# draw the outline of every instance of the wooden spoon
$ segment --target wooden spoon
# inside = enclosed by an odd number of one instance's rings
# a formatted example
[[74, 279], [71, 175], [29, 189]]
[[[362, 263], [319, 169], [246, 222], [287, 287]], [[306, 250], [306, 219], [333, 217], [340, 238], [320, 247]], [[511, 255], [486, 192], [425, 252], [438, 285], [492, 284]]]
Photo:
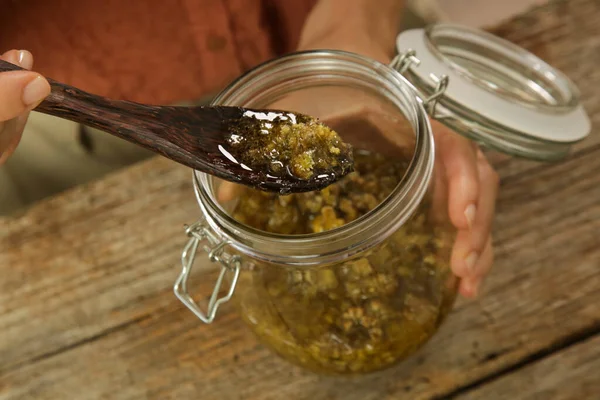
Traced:
[[[69, 120], [102, 130], [199, 171], [230, 181], [265, 190], [283, 193], [304, 192], [322, 189], [352, 171], [353, 167], [351, 147], [338, 140], [342, 152], [330, 155], [332, 162], [324, 166], [322, 162], [312, 170], [310, 176], [295, 175], [289, 164], [280, 169], [280, 174], [265, 168], [265, 159], [254, 163], [246, 157], [252, 143], [263, 146], [265, 141], [252, 140], [254, 136], [261, 134], [261, 128], [275, 124], [280, 128], [284, 125], [292, 125], [300, 121], [310, 129], [324, 128], [315, 118], [285, 111], [248, 109], [239, 107], [213, 106], [187, 107], [145, 105], [127, 101], [114, 100], [91, 94], [71, 86], [48, 79], [52, 89], [50, 95], [34, 110], [40, 112]], [[0, 72], [24, 70], [16, 65], [0, 60]], [[246, 140], [240, 151], [232, 144]], [[319, 149], [309, 149], [308, 153]], [[318, 139], [313, 145], [319, 145]]]

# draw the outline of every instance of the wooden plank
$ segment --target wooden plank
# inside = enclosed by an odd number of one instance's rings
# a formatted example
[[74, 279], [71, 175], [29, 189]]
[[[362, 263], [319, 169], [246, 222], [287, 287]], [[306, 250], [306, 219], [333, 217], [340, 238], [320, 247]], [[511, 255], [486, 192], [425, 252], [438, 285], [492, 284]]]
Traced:
[[[350, 382], [318, 377], [287, 365], [261, 346], [244, 327], [231, 306], [225, 307], [217, 322], [210, 326], [204, 326], [175, 300], [170, 288], [184, 239], [179, 228], [197, 214], [187, 174], [171, 169], [163, 161], [155, 160], [39, 206], [17, 221], [4, 223], [0, 256], [1, 280], [0, 345], [0, 399], [63, 399], [76, 392], [78, 399], [120, 398], [125, 399], [157, 398], [252, 399], [428, 399], [447, 394], [515, 364], [575, 333], [597, 329], [600, 319], [600, 250], [596, 236], [600, 229], [600, 158], [594, 153], [506, 183], [502, 190], [497, 221], [498, 261], [481, 301], [460, 303], [439, 334], [420, 353], [397, 368]], [[207, 294], [211, 282], [203, 282], [198, 289]]]
[[[439, 334], [415, 357], [393, 370], [353, 381], [319, 378], [290, 366], [256, 343], [229, 305], [214, 325], [204, 327], [174, 299], [171, 290], [184, 240], [181, 225], [192, 222], [199, 214], [191, 189], [189, 172], [158, 158], [40, 204], [20, 218], [0, 220], [0, 348], [0, 399], [114, 398], [243, 399], [426, 399], [445, 395], [509, 368], [573, 336], [599, 331], [600, 257], [597, 235], [600, 230], [600, 159], [597, 147], [586, 145], [576, 157], [557, 165], [523, 169], [516, 160], [502, 165], [503, 182], [496, 227], [498, 262], [481, 301], [460, 303]], [[598, 19], [598, 1], [575, 0], [550, 12], [563, 16], [584, 32], [575, 45], [588, 54], [578, 62], [598, 65], [590, 49], [598, 48], [587, 19]], [[598, 104], [591, 84], [585, 87], [587, 102]], [[538, 12], [530, 25], [545, 26]], [[574, 65], [570, 66], [593, 73], [594, 67]], [[207, 293], [210, 282], [202, 282], [198, 289]], [[569, 16], [577, 12], [581, 21]], [[596, 122], [600, 109], [593, 110]]]
[[600, 334], [586, 341], [538, 362], [517, 370], [491, 383], [456, 398], [460, 400], [502, 400], [506, 399], [521, 400], [571, 400], [594, 399], [600, 397]]
[[[173, 257], [184, 244], [183, 223], [193, 223], [200, 213], [191, 188], [191, 172], [163, 159], [156, 159], [89, 186], [84, 186], [32, 208], [27, 214], [17, 220], [5, 219], [0, 222], [0, 333], [0, 372], [98, 334], [103, 331], [146, 315], [151, 312], [145, 305], [158, 292], [166, 290], [176, 274], [177, 257]], [[157, 248], [155, 241], [160, 237], [172, 238]], [[164, 306], [153, 302], [153, 307]], [[43, 320], [43, 330], [38, 327]]]

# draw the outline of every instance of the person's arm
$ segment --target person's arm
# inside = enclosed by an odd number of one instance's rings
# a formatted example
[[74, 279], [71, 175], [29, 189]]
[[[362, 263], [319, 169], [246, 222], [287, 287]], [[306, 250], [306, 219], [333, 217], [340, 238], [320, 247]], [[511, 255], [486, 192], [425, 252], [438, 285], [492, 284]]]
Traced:
[[314, 7], [306, 21], [302, 32], [298, 49], [303, 50], [323, 48], [329, 48], [349, 51], [365, 55], [386, 63], [390, 61], [394, 54], [396, 36], [399, 30], [402, 13], [404, 6], [404, 0], [320, 0]]

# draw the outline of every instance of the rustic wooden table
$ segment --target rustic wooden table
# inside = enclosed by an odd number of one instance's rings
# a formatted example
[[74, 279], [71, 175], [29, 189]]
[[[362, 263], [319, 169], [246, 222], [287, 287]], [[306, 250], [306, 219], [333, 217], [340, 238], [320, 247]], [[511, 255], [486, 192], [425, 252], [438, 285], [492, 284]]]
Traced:
[[[451, 317], [431, 342], [416, 355], [393, 370], [351, 381], [319, 377], [288, 365], [256, 342], [229, 304], [223, 308], [215, 325], [204, 326], [174, 298], [171, 286], [179, 270], [179, 256], [185, 241], [182, 225], [193, 222], [200, 214], [191, 189], [191, 172], [162, 159], [155, 159], [43, 202], [17, 218], [0, 220], [0, 399], [199, 399], [206, 400], [259, 399], [363, 400], [456, 398], [461, 399], [600, 399], [600, 172], [600, 135], [596, 132], [565, 161], [551, 166], [498, 156], [493, 162], [503, 178], [496, 225], [497, 262], [480, 301], [459, 301]], [[585, 105], [596, 125], [600, 120], [600, 0], [574, 0], [537, 9], [499, 27], [495, 32], [529, 49], [567, 73], [580, 86]], [[208, 292], [209, 283], [201, 283], [199, 289]]]

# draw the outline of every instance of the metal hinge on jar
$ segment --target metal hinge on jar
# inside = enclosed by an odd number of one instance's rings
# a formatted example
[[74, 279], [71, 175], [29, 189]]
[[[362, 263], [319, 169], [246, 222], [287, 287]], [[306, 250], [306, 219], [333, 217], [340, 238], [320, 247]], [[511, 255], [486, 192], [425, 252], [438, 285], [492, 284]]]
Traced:
[[[206, 224], [204, 218], [190, 226], [186, 227], [186, 234], [190, 238], [182, 253], [182, 270], [174, 285], [174, 292], [177, 298], [202, 321], [207, 324], [212, 323], [220, 305], [230, 300], [234, 292], [239, 277], [241, 266], [241, 258], [238, 256], [233, 256], [227, 253], [224, 248], [230, 243], [219, 238]], [[202, 310], [189, 293], [187, 286], [187, 281], [191, 272], [198, 250], [199, 245], [203, 251], [207, 253], [210, 261], [220, 263], [221, 269], [210, 298], [206, 312]], [[220, 290], [227, 273], [232, 274], [230, 286], [225, 296], [219, 297]]]
[[[449, 82], [449, 77], [446, 75], [439, 76], [431, 74], [431, 79], [436, 83], [436, 87], [434, 91], [430, 96], [423, 100], [423, 105], [432, 118], [436, 118], [436, 108], [438, 101], [444, 94]], [[418, 67], [422, 61], [416, 56], [415, 50], [410, 49], [405, 52], [399, 54], [394, 58], [389, 66], [401, 74], [405, 73], [410, 67], [414, 65]]]

